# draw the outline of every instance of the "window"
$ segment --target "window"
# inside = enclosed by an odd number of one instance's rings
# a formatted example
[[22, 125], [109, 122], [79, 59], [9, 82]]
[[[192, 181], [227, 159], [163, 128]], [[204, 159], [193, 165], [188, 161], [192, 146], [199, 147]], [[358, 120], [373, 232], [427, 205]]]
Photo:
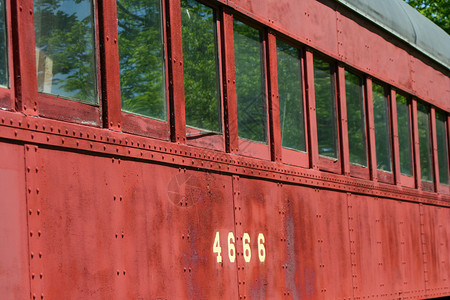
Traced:
[[6, 12], [5, 5], [4, 1], [0, 1], [0, 54], [1, 52], [0, 59], [0, 86], [9, 86], [8, 69], [8, 63], [7, 65], [8, 57], [7, 41], [6, 18]]
[[278, 80], [279, 104], [280, 118], [281, 136], [282, 146], [288, 148], [302, 151], [306, 151], [304, 122], [303, 103], [302, 85], [301, 64], [298, 49], [283, 42], [277, 40], [277, 58]]
[[430, 130], [429, 111], [429, 107], [426, 105], [418, 102], [417, 107], [418, 130], [419, 142], [420, 166], [421, 173], [421, 177], [422, 181], [431, 182], [433, 181], [432, 167], [431, 148]]
[[263, 52], [262, 33], [258, 30], [251, 27], [235, 19], [233, 27], [234, 31], [235, 61], [236, 93], [237, 99], [238, 129], [239, 137], [264, 143], [267, 143], [267, 127], [266, 106], [265, 83]]
[[319, 155], [337, 159], [339, 154], [338, 149], [337, 122], [336, 117], [335, 87], [334, 84], [334, 72], [331, 64], [317, 58], [314, 58], [314, 77], [315, 95], [316, 107], [317, 129]]
[[439, 183], [449, 185], [449, 170], [448, 159], [449, 155], [448, 148], [448, 143], [446, 125], [446, 120], [447, 118], [445, 114], [440, 112], [436, 111], [436, 130], [437, 142], [438, 154], [439, 176]]
[[50, 94], [92, 104], [98, 104], [96, 77], [96, 67], [95, 56], [93, 4], [91, 0], [34, 0], [37, 77], [38, 91], [42, 93]]
[[346, 71], [345, 72], [346, 97], [347, 109], [348, 131], [349, 151], [349, 157], [350, 163], [366, 167], [367, 163], [366, 138], [364, 105], [363, 86], [362, 78], [350, 72]]
[[376, 151], [377, 169], [382, 171], [391, 172], [392, 170], [391, 147], [390, 140], [391, 140], [389, 120], [388, 100], [385, 88], [377, 84], [373, 83], [372, 87], [373, 95], [373, 105], [374, 119], [375, 137]]
[[164, 45], [163, 40], [161, 4], [160, 0], [134, 1], [117, 0], [118, 37], [119, 47], [119, 58], [121, 93], [121, 102], [123, 111], [163, 120], [167, 120], [166, 105], [165, 87], [164, 58]]
[[397, 113], [398, 133], [399, 145], [400, 167], [400, 173], [404, 175], [411, 176], [413, 175], [412, 161], [411, 140], [411, 133], [410, 110], [410, 101], [406, 99], [404, 95], [396, 94], [397, 106]]
[[185, 108], [187, 125], [215, 132], [221, 132], [221, 113], [220, 82], [218, 66], [217, 31], [215, 11], [209, 7], [199, 3], [194, 0], [181, 0], [181, 7], [182, 35], [184, 70]]

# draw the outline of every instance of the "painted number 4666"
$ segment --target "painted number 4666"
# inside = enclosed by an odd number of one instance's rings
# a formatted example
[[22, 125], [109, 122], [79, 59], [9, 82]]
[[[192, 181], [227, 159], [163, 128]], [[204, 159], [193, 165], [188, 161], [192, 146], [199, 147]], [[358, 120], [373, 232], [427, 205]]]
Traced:
[[[248, 233], [244, 233], [242, 239], [242, 247], [243, 247], [242, 251], [244, 258], [245, 262], [250, 263], [252, 255], [250, 246], [251, 242], [250, 237]], [[228, 257], [230, 262], [234, 263], [236, 259], [236, 253], [235, 238], [233, 232], [228, 233], [227, 241]], [[265, 244], [265, 238], [263, 234], [259, 233], [257, 238], [258, 242], [258, 257], [260, 262], [265, 262], [266, 252], [264, 242]], [[217, 254], [217, 263], [222, 263], [223, 259], [222, 258], [222, 248], [220, 242], [220, 236], [219, 232], [216, 232], [215, 238], [213, 246], [213, 253]]]

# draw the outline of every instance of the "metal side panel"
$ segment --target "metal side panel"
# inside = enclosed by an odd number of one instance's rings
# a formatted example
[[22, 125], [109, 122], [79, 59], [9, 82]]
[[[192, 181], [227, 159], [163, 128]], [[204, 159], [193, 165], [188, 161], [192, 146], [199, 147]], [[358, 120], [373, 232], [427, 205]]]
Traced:
[[323, 1], [307, 0], [298, 1], [286, 0], [268, 0], [260, 1], [238, 0], [229, 0], [228, 4], [238, 10], [248, 13], [259, 21], [266, 23], [275, 28], [280, 28], [291, 35], [298, 37], [301, 41], [313, 46], [319, 50], [328, 53], [337, 53], [336, 26], [336, 14], [334, 9], [336, 4], [332, 1], [328, 0]]
[[29, 298], [30, 294], [29, 268], [28, 253], [27, 228], [26, 215], [27, 217], [25, 190], [25, 180], [24, 149], [23, 145], [19, 145], [0, 142], [0, 251], [0, 298], [5, 299], [24, 299]]
[[291, 266], [295, 268], [293, 273], [297, 294], [293, 299], [349, 299], [353, 297], [350, 247], [348, 229], [347, 199], [346, 194], [332, 191], [315, 189], [299, 186], [283, 185], [282, 196], [289, 206], [286, 217], [288, 232], [288, 257], [294, 261]]
[[238, 269], [239, 299], [280, 299], [292, 293], [286, 279], [287, 265], [286, 250], [286, 230], [283, 222], [285, 210], [279, 195], [280, 189], [278, 184], [274, 182], [251, 179], [234, 176], [233, 183], [236, 229], [236, 248], [238, 255], [236, 259]]
[[450, 273], [449, 269], [450, 243], [450, 216], [449, 209], [433, 206], [421, 205], [422, 223], [423, 259], [426, 272], [425, 276], [427, 293], [427, 297], [433, 298], [446, 296], [450, 295]]
[[[234, 229], [231, 177], [140, 162], [39, 148], [41, 217], [44, 279], [44, 294], [52, 299], [228, 299], [237, 297], [237, 266], [224, 259], [219, 264], [213, 247], [217, 231], [221, 235]], [[225, 237], [221, 238], [222, 247], [226, 242]], [[222, 257], [226, 248], [222, 248]]]

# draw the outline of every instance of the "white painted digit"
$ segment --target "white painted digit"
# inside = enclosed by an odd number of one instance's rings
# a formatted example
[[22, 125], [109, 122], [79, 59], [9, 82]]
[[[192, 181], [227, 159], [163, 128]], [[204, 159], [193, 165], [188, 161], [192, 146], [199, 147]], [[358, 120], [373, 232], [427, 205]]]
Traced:
[[229, 232], [228, 237], [228, 253], [230, 262], [233, 263], [235, 262], [236, 255], [235, 244], [235, 238], [233, 232]]
[[245, 262], [249, 263], [251, 259], [251, 252], [250, 241], [250, 237], [248, 233], [244, 233], [243, 236], [243, 240], [242, 238], [243, 244], [243, 253]]
[[260, 262], [264, 262], [265, 260], [266, 255], [265, 244], [264, 246], [265, 240], [264, 235], [261, 233], [259, 233], [258, 238], [258, 254]]
[[217, 253], [217, 263], [221, 263], [222, 261], [221, 251], [220, 241], [220, 237], [219, 232], [216, 232], [216, 234], [213, 247], [213, 253]]

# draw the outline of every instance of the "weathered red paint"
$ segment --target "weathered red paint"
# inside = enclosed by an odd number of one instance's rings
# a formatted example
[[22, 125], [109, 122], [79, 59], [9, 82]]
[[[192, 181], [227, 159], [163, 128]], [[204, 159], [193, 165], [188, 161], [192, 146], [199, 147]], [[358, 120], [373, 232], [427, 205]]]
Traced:
[[[181, 27], [179, 1], [163, 1], [166, 46], [167, 86], [169, 96], [168, 123], [120, 112], [119, 86], [114, 3], [99, 1], [96, 7], [98, 48], [101, 108], [37, 93], [33, 41], [32, 1], [12, 2], [11, 23], [10, 73], [15, 75], [11, 89], [0, 88], [0, 107], [11, 110], [15, 92], [19, 101], [13, 112], [0, 111], [0, 296], [9, 299], [99, 299], [235, 299], [424, 298], [449, 296], [450, 195], [448, 185], [434, 191], [420, 190], [420, 174], [410, 177], [400, 175], [395, 90], [408, 93], [448, 112], [448, 79], [437, 66], [419, 60], [420, 56], [384, 32], [331, 1], [245, 0], [203, 1], [218, 9], [223, 103], [224, 136], [196, 142], [186, 140], [184, 109]], [[234, 62], [233, 19], [235, 15], [268, 32], [265, 52], [271, 135], [268, 146], [238, 140]], [[308, 154], [296, 154], [282, 150], [279, 134], [276, 55], [276, 36], [289, 40], [300, 48], [306, 45], [303, 69]], [[338, 62], [336, 86], [340, 158], [336, 163], [318, 155], [314, 84], [313, 59], [319, 52]], [[356, 171], [348, 161], [344, 70], [347, 64], [370, 77], [366, 82], [366, 92], [370, 167]], [[393, 175], [381, 177], [376, 169], [370, 85], [373, 78], [389, 85], [392, 131]], [[415, 169], [420, 170], [418, 163], [416, 104], [415, 99], [411, 108]], [[236, 262], [230, 262], [227, 236], [230, 232], [235, 236]], [[222, 262], [218, 264], [213, 245], [217, 231], [220, 236]], [[245, 262], [243, 234], [249, 234], [252, 258]], [[259, 259], [258, 236], [264, 234], [265, 261]], [[435, 120], [432, 106], [432, 145], [436, 156]]]

